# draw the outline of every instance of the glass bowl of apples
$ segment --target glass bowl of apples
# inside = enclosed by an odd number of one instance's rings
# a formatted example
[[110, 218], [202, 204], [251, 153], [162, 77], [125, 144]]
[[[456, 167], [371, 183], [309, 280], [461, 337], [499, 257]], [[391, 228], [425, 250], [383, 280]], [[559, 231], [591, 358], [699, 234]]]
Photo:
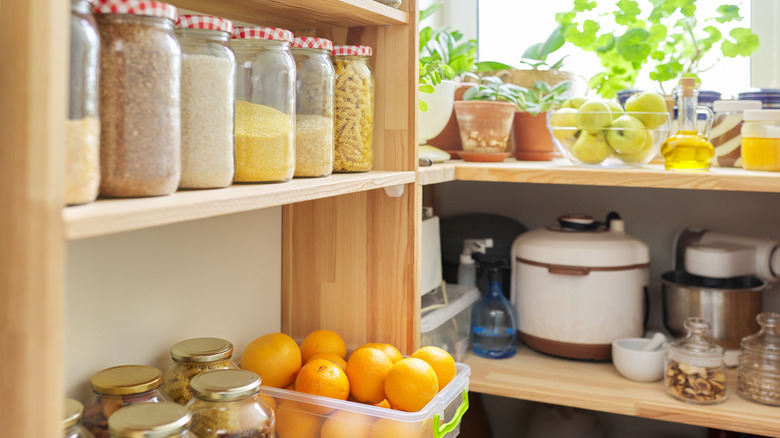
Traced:
[[573, 98], [566, 102], [563, 108], [547, 113], [547, 125], [554, 143], [563, 156], [576, 165], [604, 168], [623, 168], [644, 166], [657, 156], [662, 145], [669, 135], [671, 122], [664, 98], [656, 93], [641, 93], [631, 96], [627, 101], [624, 109], [617, 101], [595, 99]]

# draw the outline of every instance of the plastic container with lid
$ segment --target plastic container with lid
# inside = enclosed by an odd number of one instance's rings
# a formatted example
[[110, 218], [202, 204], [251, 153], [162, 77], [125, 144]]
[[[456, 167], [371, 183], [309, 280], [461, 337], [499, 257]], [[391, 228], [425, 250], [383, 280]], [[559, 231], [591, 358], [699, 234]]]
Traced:
[[261, 379], [257, 374], [246, 370], [227, 370], [223, 369], [205, 372], [194, 377], [191, 381], [191, 390], [194, 397], [187, 405], [192, 413], [193, 419], [191, 429], [194, 434], [200, 437], [213, 437], [273, 438], [275, 434], [275, 421], [274, 412], [266, 400], [259, 394]]
[[698, 404], [710, 404], [719, 403], [725, 400], [727, 396], [727, 370], [724, 360], [725, 352], [723, 348], [709, 340], [705, 335], [711, 327], [703, 318], [691, 317], [685, 321], [686, 337], [675, 340], [669, 344], [665, 361], [665, 387], [668, 394], [673, 397], [682, 401]]
[[235, 57], [230, 44], [233, 26], [231, 21], [219, 17], [195, 15], [181, 15], [177, 22], [176, 34], [182, 51], [181, 94], [181, 171], [180, 188], [197, 189], [226, 187], [232, 183], [234, 171], [234, 135], [235, 77]]
[[757, 100], [716, 100], [713, 104], [714, 116], [709, 138], [715, 149], [715, 153], [711, 162], [712, 166], [729, 167], [741, 167], [741, 129], [743, 122], [743, 111], [761, 109], [762, 103]]
[[772, 312], [766, 312], [758, 315], [756, 319], [761, 328], [758, 333], [743, 338], [741, 345], [741, 351], [738, 368], [738, 390], [739, 394], [750, 400], [769, 405], [780, 406], [780, 314]]
[[174, 33], [177, 11], [175, 7], [159, 1], [98, 0], [95, 13], [101, 43], [100, 54], [100, 70], [101, 172], [100, 195], [110, 197], [136, 197], [166, 195], [176, 192], [181, 172], [181, 131], [180, 102], [181, 50]]
[[235, 135], [235, 182], [284, 182], [292, 179], [295, 169], [295, 63], [289, 49], [294, 37], [290, 30], [265, 27], [235, 27], [232, 43], [237, 62], [236, 80]]
[[334, 172], [363, 172], [371, 170], [373, 154], [374, 102], [374, 79], [368, 61], [372, 53], [371, 47], [365, 46], [348, 45], [344, 46], [335, 46], [333, 52], [333, 62], [336, 74], [334, 111], [335, 127], [334, 148]]
[[763, 110], [746, 110], [743, 115], [744, 121], [741, 129], [742, 143], [742, 167], [747, 170], [769, 171], [780, 172], [780, 109], [765, 109]]
[[166, 402], [164, 403], [141, 403], [119, 409], [108, 421], [109, 429], [111, 438], [197, 438], [189, 432], [192, 415], [186, 407], [174, 403]]
[[66, 399], [65, 404], [63, 422], [62, 420], [64, 438], [94, 438], [93, 434], [86, 430], [81, 424], [81, 420], [83, 412], [83, 405], [79, 401], [72, 399]]
[[172, 362], [163, 375], [162, 391], [175, 402], [184, 405], [192, 398], [190, 390], [190, 381], [194, 376], [207, 371], [219, 369], [238, 369], [237, 365], [232, 361], [233, 345], [229, 341], [218, 338], [194, 338], [178, 342], [171, 347], [170, 352]]
[[739, 93], [738, 96], [738, 100], [760, 100], [763, 105], [762, 109], [780, 109], [780, 89], [755, 88]]
[[421, 336], [421, 346], [434, 346], [442, 348], [451, 354], [456, 362], [460, 362], [464, 359], [469, 346], [469, 337], [471, 325], [471, 310], [475, 302], [479, 301], [480, 295], [479, 290], [473, 286], [463, 286], [455, 284], [446, 284], [433, 292], [423, 296], [422, 313], [420, 328]]
[[334, 125], [333, 116], [335, 73], [330, 57], [333, 46], [331, 40], [311, 37], [296, 37], [291, 50], [296, 64], [296, 127], [295, 146], [296, 154], [295, 177], [318, 177], [330, 175], [333, 170], [333, 141]]

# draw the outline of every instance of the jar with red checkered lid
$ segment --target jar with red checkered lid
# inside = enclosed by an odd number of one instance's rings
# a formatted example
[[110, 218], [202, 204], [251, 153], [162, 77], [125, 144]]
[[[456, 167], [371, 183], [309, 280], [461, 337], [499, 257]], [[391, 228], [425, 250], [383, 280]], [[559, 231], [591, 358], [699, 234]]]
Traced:
[[178, 19], [175, 32], [182, 49], [181, 104], [181, 150], [182, 170], [179, 188], [198, 189], [227, 187], [232, 183], [234, 171], [234, 117], [236, 60], [231, 45], [233, 25], [230, 21], [223, 18], [199, 15], [180, 15]]
[[364, 172], [372, 169], [372, 149], [374, 106], [374, 87], [373, 74], [367, 62], [373, 51], [369, 46], [347, 45], [344, 46], [335, 46], [333, 53], [333, 62], [336, 73], [334, 111], [335, 134], [334, 139], [334, 172]]
[[176, 8], [164, 2], [139, 0], [96, 0], [95, 15], [101, 42], [100, 55], [101, 181], [100, 195], [110, 197], [137, 197], [167, 195], [176, 191], [181, 174], [180, 123], [180, 100], [181, 50], [174, 33], [174, 24], [177, 17]]
[[232, 43], [237, 58], [235, 121], [235, 182], [247, 183], [256, 182], [284, 182], [292, 179], [295, 169], [295, 63], [290, 51], [293, 35], [291, 31], [266, 27], [235, 27]]
[[330, 175], [333, 169], [333, 108], [335, 75], [330, 56], [333, 46], [330, 40], [312, 37], [296, 37], [291, 50], [296, 64], [296, 137], [295, 141], [296, 157], [295, 177], [320, 177]]

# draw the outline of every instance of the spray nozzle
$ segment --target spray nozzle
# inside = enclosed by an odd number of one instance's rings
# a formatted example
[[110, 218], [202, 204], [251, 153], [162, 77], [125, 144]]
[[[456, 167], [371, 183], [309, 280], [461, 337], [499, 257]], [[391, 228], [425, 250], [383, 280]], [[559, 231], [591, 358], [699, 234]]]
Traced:
[[463, 247], [463, 251], [460, 257], [460, 262], [467, 264], [474, 264], [473, 254], [480, 253], [485, 254], [487, 248], [493, 248], [493, 238], [485, 238], [483, 239], [464, 239]]

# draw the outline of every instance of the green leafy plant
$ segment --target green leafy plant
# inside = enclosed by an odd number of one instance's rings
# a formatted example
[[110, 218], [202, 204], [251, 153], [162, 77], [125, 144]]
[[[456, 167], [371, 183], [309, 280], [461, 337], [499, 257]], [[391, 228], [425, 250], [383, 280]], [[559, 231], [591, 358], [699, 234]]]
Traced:
[[[713, 67], [724, 57], [749, 56], [759, 48], [759, 39], [748, 27], [733, 27], [726, 33], [727, 29], [743, 19], [737, 4], [723, 4], [718, 7], [715, 17], [702, 17], [697, 11], [696, 0], [648, 0], [643, 10], [636, 0], [623, 0], [603, 2], [601, 7], [595, 0], [574, 0], [573, 9], [556, 14], [556, 20], [565, 40], [587, 51], [593, 52], [600, 58], [604, 71], [590, 78], [588, 85], [603, 97], [612, 98], [620, 90], [633, 87], [642, 68], [647, 64], [650, 68], [649, 78], [658, 83], [660, 90], [665, 92], [664, 83], [685, 76], [694, 76]], [[716, 53], [719, 58], [709, 65], [702, 65], [703, 58], [710, 52]]]
[[493, 76], [488, 76], [480, 77], [472, 72], [468, 72], [463, 75], [475, 80], [476, 84], [464, 92], [463, 96], [463, 100], [496, 101], [503, 101], [518, 104], [521, 93], [528, 91], [524, 88], [510, 83], [504, 83], [499, 77]]
[[535, 116], [540, 113], [547, 112], [559, 109], [568, 97], [567, 91], [573, 85], [571, 81], [566, 80], [560, 82], [554, 86], [552, 86], [546, 82], [542, 81], [537, 81], [534, 86], [528, 89], [520, 87], [520, 93], [517, 100], [518, 110], [527, 112]]

